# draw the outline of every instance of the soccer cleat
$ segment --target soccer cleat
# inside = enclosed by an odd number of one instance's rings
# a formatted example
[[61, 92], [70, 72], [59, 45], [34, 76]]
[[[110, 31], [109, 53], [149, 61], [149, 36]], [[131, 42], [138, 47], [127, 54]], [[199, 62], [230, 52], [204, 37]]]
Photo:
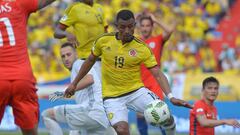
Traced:
[[53, 102], [59, 99], [64, 97], [64, 92], [61, 92], [57, 91], [49, 95], [49, 99], [52, 103]]

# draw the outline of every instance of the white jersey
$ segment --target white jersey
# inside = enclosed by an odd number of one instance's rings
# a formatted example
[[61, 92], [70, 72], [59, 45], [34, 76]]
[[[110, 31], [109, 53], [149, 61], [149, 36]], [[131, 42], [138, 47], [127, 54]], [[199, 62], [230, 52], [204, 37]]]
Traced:
[[[88, 109], [88, 115], [93, 119], [97, 121], [102, 125], [105, 127], [108, 127], [109, 122], [108, 121], [107, 116], [104, 109], [103, 105], [102, 94], [101, 82], [94, 68], [93, 68], [87, 73], [93, 76], [94, 82], [94, 83], [86, 88], [76, 92], [75, 95], [75, 99], [76, 103], [80, 105], [82, 108], [86, 108], [87, 111]], [[71, 74], [71, 82], [75, 79], [84, 61], [85, 60], [76, 60], [73, 65], [72, 67]]]

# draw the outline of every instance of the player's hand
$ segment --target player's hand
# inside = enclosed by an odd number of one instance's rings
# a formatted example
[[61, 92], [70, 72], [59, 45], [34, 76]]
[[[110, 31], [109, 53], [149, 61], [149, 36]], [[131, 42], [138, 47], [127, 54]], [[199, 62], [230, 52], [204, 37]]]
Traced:
[[240, 128], [240, 124], [237, 120], [233, 119], [226, 119], [228, 120], [224, 120], [226, 125], [228, 125], [232, 126], [236, 128]]
[[57, 91], [49, 95], [49, 99], [52, 103], [53, 102], [59, 99], [64, 97], [64, 92], [61, 92]]
[[192, 105], [187, 102], [183, 100], [172, 97], [170, 100], [172, 104], [176, 105], [177, 106], [181, 106], [192, 109], [194, 107]]
[[69, 98], [75, 94], [75, 92], [76, 86], [75, 86], [71, 84], [70, 84], [66, 90], [65, 89], [64, 97]]
[[147, 16], [151, 17], [152, 21], [155, 23], [158, 21], [154, 15], [155, 14], [149, 13], [147, 13]]
[[66, 38], [68, 39], [66, 40], [73, 44], [76, 49], [79, 45], [79, 41], [78, 43], [76, 36], [70, 33], [67, 33]]

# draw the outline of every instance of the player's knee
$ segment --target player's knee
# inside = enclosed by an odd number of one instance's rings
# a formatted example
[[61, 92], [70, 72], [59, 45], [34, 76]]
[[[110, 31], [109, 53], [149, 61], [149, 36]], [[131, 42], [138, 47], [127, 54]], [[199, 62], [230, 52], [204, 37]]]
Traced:
[[54, 118], [54, 114], [53, 109], [48, 109], [44, 110], [41, 114], [42, 117], [45, 118]]
[[174, 129], [176, 125], [175, 126], [175, 122], [173, 117], [172, 114], [170, 118], [163, 126], [162, 124], [162, 128], [166, 130], [170, 129]]
[[119, 122], [117, 123], [113, 126], [118, 135], [129, 135], [129, 130], [128, 123], [126, 122]]

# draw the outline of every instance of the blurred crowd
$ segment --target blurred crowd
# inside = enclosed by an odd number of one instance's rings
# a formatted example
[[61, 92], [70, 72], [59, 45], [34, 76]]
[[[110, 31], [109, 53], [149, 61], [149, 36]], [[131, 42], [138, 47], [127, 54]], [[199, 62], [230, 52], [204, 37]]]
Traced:
[[[229, 10], [234, 3], [235, 0], [98, 0], [97, 2], [103, 5], [106, 18], [110, 26], [109, 27], [108, 32], [114, 31], [114, 17], [117, 11], [124, 8], [131, 9], [136, 15], [149, 12], [154, 14], [158, 19], [169, 25], [177, 24], [176, 30], [164, 47], [161, 63], [162, 69], [170, 74], [173, 74], [181, 72], [191, 72], [195, 73], [197, 72], [201, 73], [206, 72], [227, 72], [233, 74], [240, 74], [240, 26], [238, 30], [239, 33], [236, 39], [236, 47], [233, 48], [227, 44], [223, 43], [221, 52], [217, 55], [214, 52], [210, 47], [208, 41], [216, 38], [217, 34], [216, 29], [222, 18], [229, 15]], [[68, 76], [69, 72], [62, 66], [59, 54], [59, 49], [60, 45], [64, 40], [53, 39], [53, 32], [66, 7], [74, 1], [72, 0], [61, 0], [44, 10], [31, 15], [29, 23], [29, 49], [30, 57], [34, 72], [39, 82], [42, 82], [52, 80], [58, 80]], [[157, 28], [154, 30], [154, 34], [161, 34], [161, 29]], [[136, 28], [136, 34], [138, 35], [138, 31]]]

